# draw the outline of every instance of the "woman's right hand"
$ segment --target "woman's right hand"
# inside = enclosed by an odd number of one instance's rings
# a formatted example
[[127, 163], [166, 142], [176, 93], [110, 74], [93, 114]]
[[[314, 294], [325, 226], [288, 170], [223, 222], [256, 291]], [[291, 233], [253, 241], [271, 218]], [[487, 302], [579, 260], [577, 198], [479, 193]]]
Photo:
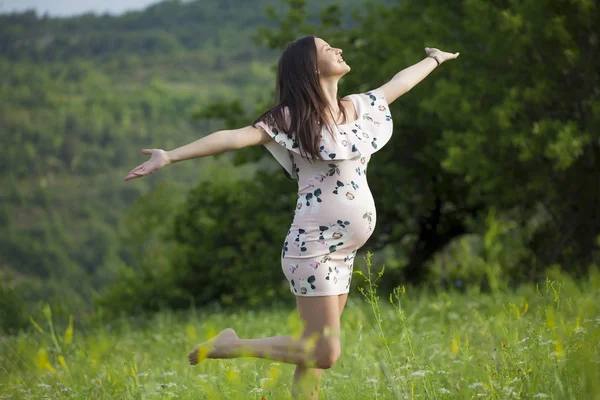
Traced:
[[161, 149], [143, 149], [141, 154], [151, 154], [151, 158], [142, 164], [139, 165], [130, 171], [127, 175], [124, 180], [125, 181], [141, 177], [150, 174], [171, 163], [170, 159], [165, 151]]
[[432, 57], [436, 59], [440, 64], [447, 60], [456, 59], [460, 54], [459, 52], [453, 53], [445, 52], [440, 50], [436, 48], [431, 48], [425, 47], [425, 51], [428, 57]]

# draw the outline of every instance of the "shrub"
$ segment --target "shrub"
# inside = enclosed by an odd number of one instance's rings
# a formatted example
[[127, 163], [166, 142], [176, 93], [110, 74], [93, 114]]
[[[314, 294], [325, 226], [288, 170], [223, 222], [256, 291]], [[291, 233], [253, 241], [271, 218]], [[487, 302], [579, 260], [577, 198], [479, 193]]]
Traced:
[[17, 295], [11, 279], [0, 272], [0, 331], [11, 332], [25, 327], [27, 323], [27, 319], [25, 313], [24, 305]]
[[[296, 201], [294, 182], [289, 181], [290, 189], [283, 194], [272, 190], [286, 179], [281, 173], [259, 172], [251, 179], [236, 179], [229, 176], [221, 176], [221, 171], [210, 179], [202, 182], [188, 194], [183, 204], [177, 205], [167, 199], [169, 190], [166, 186], [159, 188], [135, 205], [127, 229], [131, 233], [124, 236], [124, 242], [128, 244], [128, 262], [122, 262], [115, 278], [95, 300], [100, 317], [158, 311], [162, 308], [186, 308], [193, 304], [198, 306], [210, 303], [265, 305], [288, 295], [289, 287], [280, 267], [281, 246], [291, 222]], [[175, 212], [164, 211], [171, 206]]]
[[177, 253], [173, 266], [176, 272], [178, 285], [193, 296], [197, 305], [216, 300], [224, 303], [241, 302], [255, 304], [273, 301], [289, 290], [280, 266], [281, 246], [291, 223], [296, 201], [294, 183], [290, 182], [290, 189], [283, 193], [274, 191], [273, 187], [282, 187], [274, 182], [285, 179], [281, 173], [258, 172], [253, 180], [242, 180], [226, 186], [215, 180], [203, 183], [191, 192], [183, 208], [175, 218], [173, 238], [181, 251]]

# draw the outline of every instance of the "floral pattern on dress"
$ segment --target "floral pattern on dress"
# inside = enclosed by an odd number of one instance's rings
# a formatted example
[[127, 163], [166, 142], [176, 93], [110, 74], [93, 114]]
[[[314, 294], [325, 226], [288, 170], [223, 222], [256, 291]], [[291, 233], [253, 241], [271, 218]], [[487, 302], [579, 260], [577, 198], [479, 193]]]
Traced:
[[274, 140], [264, 145], [298, 183], [298, 195], [292, 223], [283, 242], [281, 257], [282, 270], [290, 285], [291, 292], [298, 296], [338, 295], [349, 292], [356, 253], [366, 242], [375, 228], [376, 220], [375, 204], [367, 182], [367, 170], [372, 154], [382, 149], [391, 138], [393, 125], [390, 110], [380, 89], [365, 93], [348, 96], [354, 105], [358, 120], [336, 126], [331, 133], [326, 126], [321, 129], [319, 150], [322, 160], [308, 160], [301, 155], [295, 137], [263, 122], [256, 124], [272, 136]]

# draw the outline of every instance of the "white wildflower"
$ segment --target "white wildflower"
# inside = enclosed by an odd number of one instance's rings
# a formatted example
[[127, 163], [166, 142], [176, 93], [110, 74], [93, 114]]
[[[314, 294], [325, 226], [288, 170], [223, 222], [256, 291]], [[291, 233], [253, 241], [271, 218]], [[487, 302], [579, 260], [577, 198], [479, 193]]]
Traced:
[[448, 372], [443, 370], [440, 370], [436, 372], [439, 374], [449, 374]]
[[509, 387], [505, 387], [504, 390], [508, 395], [517, 395], [517, 392], [513, 389], [515, 388]]
[[451, 391], [445, 388], [441, 388], [438, 390], [442, 393], [446, 394], [451, 393]]
[[348, 375], [344, 375], [340, 373], [333, 371], [331, 371], [330, 374], [332, 376], [345, 379], [349, 379], [350, 377]]
[[543, 393], [538, 393], [532, 396], [534, 398], [547, 398], [551, 397], [547, 394]]
[[52, 386], [44, 383], [41, 383], [36, 386], [39, 387], [46, 389], [50, 389], [51, 387]]
[[173, 371], [168, 371], [163, 374], [166, 376], [171, 376], [175, 374], [175, 372]]
[[418, 376], [423, 377], [430, 371], [420, 370], [418, 371], [413, 372], [409, 375], [414, 376]]
[[586, 332], [585, 328], [581, 327], [578, 327], [574, 329], [574, 332], [578, 334], [581, 333], [586, 333]]
[[262, 393], [263, 391], [263, 389], [259, 387], [256, 387], [252, 389], [251, 388], [250, 393]]
[[483, 387], [483, 383], [479, 382], [475, 382], [475, 383], [469, 385], [468, 387], [472, 390], [474, 390], [480, 387]]

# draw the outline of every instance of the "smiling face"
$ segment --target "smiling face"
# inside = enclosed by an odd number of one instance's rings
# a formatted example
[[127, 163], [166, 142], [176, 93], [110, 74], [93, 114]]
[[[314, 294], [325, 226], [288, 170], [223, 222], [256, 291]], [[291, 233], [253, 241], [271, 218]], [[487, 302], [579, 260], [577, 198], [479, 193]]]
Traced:
[[315, 37], [315, 41], [317, 57], [317, 62], [320, 78], [326, 78], [335, 76], [340, 77], [344, 75], [350, 71], [350, 66], [346, 64], [342, 57], [342, 49], [331, 47], [327, 42], [320, 38]]

